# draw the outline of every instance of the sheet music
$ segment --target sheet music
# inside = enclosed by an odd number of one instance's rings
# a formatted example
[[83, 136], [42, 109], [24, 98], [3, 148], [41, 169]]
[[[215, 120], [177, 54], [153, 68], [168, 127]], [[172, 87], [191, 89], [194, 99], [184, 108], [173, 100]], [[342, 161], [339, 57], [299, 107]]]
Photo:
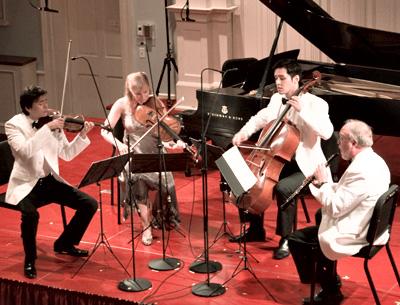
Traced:
[[230, 187], [235, 196], [237, 197], [246, 192], [252, 187], [254, 186], [257, 181], [256, 177], [250, 169], [240, 152], [238, 147], [234, 146], [227, 151], [215, 162], [220, 170], [226, 181]]

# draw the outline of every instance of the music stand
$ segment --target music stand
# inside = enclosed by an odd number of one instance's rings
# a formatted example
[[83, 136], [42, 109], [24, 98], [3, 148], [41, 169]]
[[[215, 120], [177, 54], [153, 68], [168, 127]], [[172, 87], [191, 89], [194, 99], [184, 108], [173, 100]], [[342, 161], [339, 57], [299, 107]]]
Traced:
[[[244, 194], [252, 188], [257, 181], [256, 178], [249, 168], [242, 156], [237, 147], [233, 146], [218, 159], [215, 162], [221, 173], [237, 199], [237, 206], [240, 207]], [[243, 238], [243, 255], [229, 279], [223, 283], [224, 286], [242, 271], [249, 271], [254, 278], [272, 298], [275, 301], [274, 297], [259, 279], [251, 267], [248, 261], [247, 253], [246, 238]], [[241, 224], [240, 235], [245, 236], [246, 228], [246, 222], [242, 221]], [[243, 268], [239, 268], [243, 262]]]
[[97, 239], [94, 247], [91, 253], [75, 273], [72, 277], [76, 276], [79, 272], [90, 259], [102, 243], [106, 247], [128, 275], [130, 275], [129, 273], [121, 262], [116, 256], [113, 251], [104, 232], [103, 221], [102, 197], [101, 192], [100, 181], [114, 177], [117, 177], [122, 171], [124, 167], [128, 160], [128, 155], [121, 155], [108, 158], [103, 160], [97, 161], [92, 163], [90, 167], [81, 181], [78, 187], [79, 188], [95, 183], [99, 186], [99, 197], [100, 219], [100, 232]]
[[[156, 162], [160, 159], [158, 154], [137, 154], [132, 157], [131, 173], [136, 173], [159, 172], [159, 164]], [[164, 171], [168, 172], [177, 171], [186, 171], [189, 165], [189, 160], [191, 160], [191, 154], [186, 152], [182, 153], [169, 153], [164, 155], [165, 166], [164, 167]], [[163, 239], [163, 249], [162, 258], [151, 260], [148, 265], [151, 269], [159, 271], [165, 271], [175, 269], [181, 265], [180, 260], [170, 257], [166, 257], [166, 248], [164, 244], [164, 236]], [[164, 215], [160, 215], [163, 222]], [[164, 230], [163, 225], [161, 225], [163, 231]], [[184, 236], [182, 232], [177, 231], [180, 233]], [[160, 204], [164, 204], [161, 201]], [[158, 191], [161, 192], [161, 189]]]

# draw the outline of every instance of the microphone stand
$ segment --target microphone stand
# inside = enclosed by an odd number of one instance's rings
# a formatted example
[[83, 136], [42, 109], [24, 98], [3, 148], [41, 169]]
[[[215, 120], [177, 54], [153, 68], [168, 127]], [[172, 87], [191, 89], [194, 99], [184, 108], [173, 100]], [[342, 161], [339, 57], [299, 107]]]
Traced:
[[[122, 267], [129, 276], [129, 274], [121, 262], [118, 258], [114, 253], [110, 244], [104, 232], [103, 219], [103, 210], [102, 205], [101, 188], [100, 183], [96, 183], [99, 187], [99, 196], [100, 218], [100, 232], [97, 240], [93, 250], [89, 257], [87, 259], [76, 272], [73, 277], [76, 275], [89, 260], [101, 244], [105, 245], [107, 249], [108, 249], [115, 259]], [[85, 60], [89, 68], [99, 99], [100, 102], [105, 113], [106, 111], [96, 80], [90, 63], [86, 57], [81, 56], [79, 57], [72, 57], [71, 60], [81, 59]]]
[[[151, 282], [146, 279], [136, 278], [135, 261], [135, 251], [134, 242], [132, 237], [132, 270], [133, 278], [129, 278], [120, 282], [118, 286], [119, 289], [124, 291], [131, 292], [136, 292], [143, 291], [148, 289], [152, 286]], [[81, 59], [85, 60], [89, 67], [99, 98], [107, 121], [109, 126], [111, 126], [110, 122], [109, 122], [105, 106], [102, 98], [89, 61], [86, 57], [82, 56], [77, 57], [72, 57], [71, 60]], [[131, 159], [133, 152], [133, 148], [128, 151], [130, 155], [128, 159], [128, 163], [129, 173], [127, 174], [128, 178], [128, 181], [131, 181], [131, 172], [132, 168]], [[101, 242], [103, 242], [111, 252], [119, 263], [123, 266], [122, 264], [114, 254], [112, 251], [111, 247], [106, 239], [107, 242], [104, 243], [102, 238]], [[133, 237], [134, 233], [134, 224], [133, 213], [131, 213], [131, 233]], [[131, 199], [131, 187], [129, 187], [129, 202]], [[118, 151], [118, 145], [114, 136], [115, 146]], [[139, 210], [134, 200], [135, 207], [138, 212]], [[100, 214], [102, 217], [102, 209], [100, 209]], [[129, 137], [128, 135], [128, 149], [129, 147]], [[124, 267], [127, 274], [129, 274]], [[137, 143], [134, 144], [137, 145]], [[130, 202], [127, 203], [130, 204]]]
[[164, 58], [164, 62], [160, 77], [158, 83], [155, 93], [156, 96], [158, 96], [164, 73], [166, 68], [167, 68], [167, 87], [168, 97], [167, 106], [170, 107], [172, 106], [171, 99], [171, 63], [177, 73], [178, 73], [178, 68], [175, 59], [173, 58], [170, 46], [169, 26], [168, 13], [167, 4], [167, 0], [165, 0], [164, 3], [165, 14], [166, 26], [167, 50], [166, 58]]
[[[130, 213], [131, 227], [130, 225], [132, 239], [131, 241], [132, 263], [132, 272], [133, 278], [128, 278], [119, 282], [118, 287], [120, 290], [128, 292], [138, 292], [146, 290], [152, 287], [152, 285], [150, 281], [146, 279], [142, 278], [136, 278], [135, 257], [135, 245], [133, 235], [134, 237], [134, 221], [133, 212]], [[128, 195], [129, 199], [127, 203], [132, 206], [131, 202], [132, 198], [132, 187], [131, 183], [132, 179], [132, 165], [133, 149], [134, 147], [130, 148], [130, 144], [129, 135], [127, 136], [128, 142], [128, 147], [129, 149], [128, 154], [130, 155], [128, 159], [128, 164], [129, 172], [127, 177], [129, 185]], [[140, 215], [139, 209], [137, 203], [135, 199], [132, 200], [139, 215]], [[134, 144], [136, 145], [139, 141]]]
[[[157, 137], [158, 143], [157, 143], [159, 159], [159, 175], [158, 188], [159, 186], [158, 195], [158, 199], [160, 206], [161, 221], [162, 243], [162, 258], [152, 260], [148, 263], [148, 267], [153, 270], [162, 271], [166, 271], [173, 270], [177, 268], [181, 265], [181, 261], [179, 259], [171, 257], [166, 257], [165, 231], [164, 212], [164, 207], [162, 197], [162, 171], [165, 175], [165, 186], [167, 193], [167, 203], [170, 196], [168, 193], [168, 183], [167, 176], [165, 170], [166, 169], [162, 140], [161, 142], [160, 123], [165, 115], [159, 119], [157, 108], [156, 97], [155, 95], [153, 100], [154, 104], [154, 109], [156, 113]], [[152, 72], [147, 44], [145, 44], [151, 83], [152, 89], [154, 93], [154, 90]], [[168, 74], [168, 94], [170, 94], [169, 87], [170, 83]], [[177, 106], [180, 102], [175, 104], [167, 113]], [[169, 40], [168, 28], [167, 26], [167, 40]], [[166, 12], [166, 18], [167, 16], [167, 10]], [[162, 78], [162, 74], [160, 80], [160, 82]], [[158, 86], [157, 90], [160, 88]], [[164, 168], [164, 171], [161, 170]], [[168, 100], [169, 102], [169, 95]]]
[[[208, 225], [208, 180], [207, 173], [208, 167], [207, 156], [206, 133], [211, 116], [208, 117], [207, 125], [204, 125], [205, 114], [204, 107], [203, 73], [206, 71], [222, 72], [218, 70], [210, 68], [204, 68], [201, 72], [201, 96], [202, 100], [201, 119], [202, 132], [201, 141], [201, 148], [203, 164], [201, 171], [202, 177], [202, 196], [203, 204], [204, 248], [204, 262], [193, 262], [189, 269], [194, 272], [199, 272], [204, 273], [204, 268], [207, 275], [206, 281], [196, 284], [192, 288], [192, 293], [198, 296], [207, 297], [218, 296], [224, 294], [226, 290], [224, 286], [218, 283], [210, 283], [210, 272], [215, 272], [222, 269], [222, 265], [217, 261], [210, 262], [209, 257]], [[221, 82], [222, 85], [222, 80], [225, 74], [224, 72]]]
[[[162, 258], [151, 260], [148, 264], [149, 268], [154, 270], [161, 271], [166, 271], [173, 270], [177, 268], [181, 265], [181, 261], [179, 259], [171, 257], [166, 257], [165, 232], [164, 208], [162, 192], [162, 174], [165, 173], [165, 187], [167, 191], [167, 197], [166, 199], [168, 203], [168, 197], [171, 197], [168, 193], [168, 182], [165, 170], [166, 170], [165, 163], [164, 155], [163, 146], [161, 139], [160, 128], [160, 118], [156, 114], [157, 120], [156, 124], [157, 126], [157, 138], [158, 144], [157, 144], [159, 159], [159, 170], [158, 174], [159, 178], [158, 184], [159, 188], [158, 193], [158, 198], [160, 206], [160, 212], [161, 216], [160, 218], [161, 222], [162, 242]], [[154, 97], [154, 108], [157, 114], [157, 109], [156, 97]]]

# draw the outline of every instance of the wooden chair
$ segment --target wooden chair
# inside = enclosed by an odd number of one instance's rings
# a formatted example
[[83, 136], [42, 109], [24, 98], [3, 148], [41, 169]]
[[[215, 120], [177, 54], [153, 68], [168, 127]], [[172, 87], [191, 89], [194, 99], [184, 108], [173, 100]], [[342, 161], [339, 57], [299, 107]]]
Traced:
[[[115, 138], [122, 142], [123, 141], [124, 131], [124, 127], [122, 121], [122, 119], [119, 119], [117, 123], [114, 127], [113, 130], [113, 134]], [[121, 208], [120, 203], [121, 205], [121, 199], [120, 184], [118, 179], [116, 179], [117, 191], [117, 208], [118, 216], [117, 214], [118, 220], [118, 224], [121, 224]], [[111, 205], [114, 205], [114, 196], [115, 198], [114, 191], [114, 178], [110, 178], [111, 198]], [[112, 156], [116, 156], [116, 147], [114, 146], [113, 145]]]
[[[364, 258], [364, 270], [368, 280], [369, 285], [376, 303], [377, 305], [381, 304], [371, 275], [368, 267], [368, 263], [381, 249], [385, 247], [393, 270], [395, 274], [399, 287], [400, 285], [400, 276], [390, 248], [390, 235], [398, 197], [399, 189], [398, 185], [392, 185], [385, 193], [381, 195], [376, 204], [371, 218], [367, 235], [367, 240], [368, 244], [364, 247], [356, 254], [352, 257]], [[310, 293], [310, 300], [312, 300], [315, 292], [316, 264], [315, 261], [313, 265]], [[389, 233], [389, 240], [383, 245], [374, 245], [375, 241], [387, 230]]]
[[[14, 158], [11, 151], [8, 141], [1, 141], [0, 144], [0, 187], [8, 183], [10, 177], [14, 162]], [[13, 210], [20, 211], [19, 206], [17, 205], [12, 205], [6, 202], [5, 201], [5, 197], [6, 193], [4, 192], [0, 194], [0, 207], [7, 208]], [[64, 227], [66, 227], [66, 218], [65, 207], [61, 204], [61, 209], [62, 219]]]

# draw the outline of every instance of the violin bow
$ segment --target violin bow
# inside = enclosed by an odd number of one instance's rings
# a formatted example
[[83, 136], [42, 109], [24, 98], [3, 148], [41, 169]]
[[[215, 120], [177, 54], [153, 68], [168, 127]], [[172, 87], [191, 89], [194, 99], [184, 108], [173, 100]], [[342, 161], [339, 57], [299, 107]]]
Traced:
[[60, 113], [61, 117], [63, 115], [64, 99], [65, 99], [66, 87], [68, 75], [69, 67], [70, 52], [71, 48], [72, 40], [69, 40], [68, 45], [67, 55], [66, 66], [65, 70], [63, 88], [61, 102]]

